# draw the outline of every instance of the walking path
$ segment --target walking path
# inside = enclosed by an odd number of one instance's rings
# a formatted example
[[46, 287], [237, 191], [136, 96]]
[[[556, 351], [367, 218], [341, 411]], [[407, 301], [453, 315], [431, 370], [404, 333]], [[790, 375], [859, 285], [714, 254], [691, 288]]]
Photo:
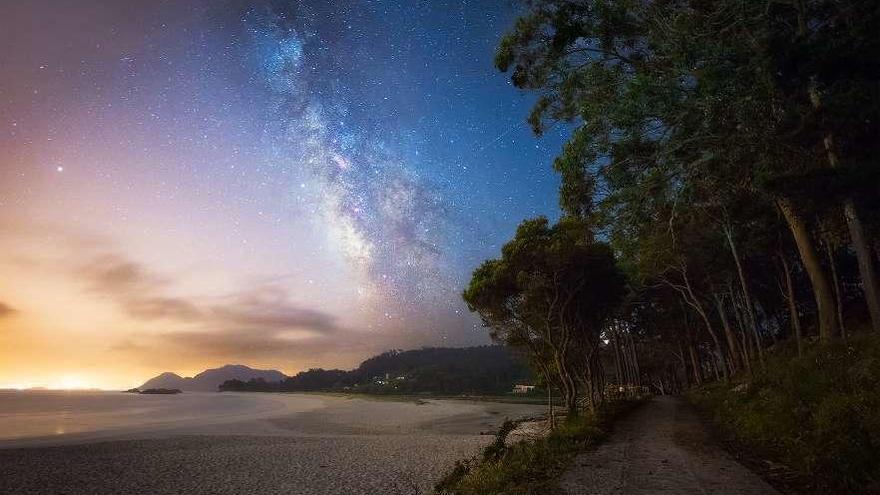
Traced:
[[778, 495], [778, 492], [712, 442], [699, 419], [680, 399], [666, 396], [656, 398], [616, 423], [610, 438], [595, 450], [576, 457], [571, 468], [563, 476], [561, 484], [564, 493], [568, 495], [706, 494], [717, 495]]

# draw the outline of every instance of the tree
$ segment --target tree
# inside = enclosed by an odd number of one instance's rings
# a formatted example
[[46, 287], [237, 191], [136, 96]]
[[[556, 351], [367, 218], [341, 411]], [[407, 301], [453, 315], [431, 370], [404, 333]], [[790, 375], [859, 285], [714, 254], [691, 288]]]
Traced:
[[835, 191], [825, 186], [825, 194], [832, 193], [827, 200], [832, 204], [841, 205], [856, 258], [873, 329], [880, 332], [880, 290], [873, 256], [857, 199], [871, 189], [870, 184], [875, 184], [880, 166], [877, 160], [880, 148], [877, 137], [880, 133], [880, 97], [876, 89], [880, 71], [880, 42], [875, 34], [880, 24], [880, 8], [875, 1], [865, 0], [838, 2], [831, 0], [799, 0], [788, 5], [774, 4], [768, 13], [772, 34], [771, 49], [781, 87], [790, 101], [800, 105], [803, 118], [796, 135], [808, 145], [814, 142], [824, 156], [826, 166], [833, 170], [831, 176], [842, 186]]
[[602, 370], [599, 358], [600, 338], [604, 326], [616, 310], [624, 294], [624, 279], [607, 244], [589, 240], [584, 236], [585, 226], [581, 221], [565, 219], [552, 226], [544, 216], [521, 223], [513, 239], [503, 246], [501, 258], [486, 261], [476, 270], [463, 296], [470, 310], [478, 313], [493, 339], [511, 346], [525, 349], [541, 375], [560, 390], [570, 415], [577, 415], [577, 403], [582, 389], [586, 390], [592, 407], [602, 400]]
[[[574, 126], [571, 137], [553, 166], [561, 174], [560, 203], [567, 215], [581, 215], [597, 206], [608, 213], [598, 229], [631, 231], [630, 221], [671, 222], [683, 209], [704, 209], [713, 221], [705, 225], [722, 232], [735, 265], [745, 323], [755, 335], [758, 354], [762, 352], [757, 300], [744, 262], [750, 250], [733, 227], [761, 222], [779, 210], [795, 244], [813, 293], [820, 337], [825, 342], [839, 335], [837, 304], [829, 277], [819, 255], [810, 219], [827, 214], [832, 203], [840, 198], [867, 197], [851, 179], [854, 169], [832, 165], [833, 174], [825, 173], [834, 156], [846, 156], [860, 167], [858, 177], [877, 177], [864, 169], [877, 170], [878, 58], [864, 55], [877, 53], [878, 41], [871, 34], [880, 16], [875, 1], [839, 2], [824, 0], [769, 4], [764, 0], [693, 2], [535, 0], [499, 45], [495, 63], [518, 87], [540, 94], [528, 120], [538, 135], [551, 123], [562, 121]], [[858, 211], [844, 205], [871, 312], [874, 272], [866, 228], [855, 229]], [[665, 211], [665, 217], [635, 218], [641, 197], [659, 186], [670, 192], [673, 206]], [[739, 204], [760, 205], [763, 210], [753, 217], [733, 216]], [[845, 51], [848, 66], [840, 68], [831, 46]], [[846, 131], [844, 136], [831, 136], [829, 130], [838, 126]], [[837, 191], [827, 191], [829, 176], [840, 186]], [[820, 90], [822, 106], [809, 101]]]

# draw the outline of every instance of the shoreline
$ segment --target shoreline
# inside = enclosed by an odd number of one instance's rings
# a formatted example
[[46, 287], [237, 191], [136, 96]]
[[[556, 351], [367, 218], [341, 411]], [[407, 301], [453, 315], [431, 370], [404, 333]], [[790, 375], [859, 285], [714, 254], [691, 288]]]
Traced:
[[[166, 399], [153, 396], [136, 395], [136, 401], [145, 403], [145, 410], [138, 410], [139, 420], [123, 414], [126, 424], [97, 425], [91, 415], [107, 421], [106, 413], [82, 413], [86, 419], [40, 434], [28, 434], [26, 429], [4, 436], [0, 430], [0, 449], [33, 448], [124, 440], [138, 440], [190, 435], [225, 436], [232, 434], [248, 436], [308, 436], [327, 433], [335, 427], [340, 434], [348, 434], [352, 431], [371, 434], [429, 433], [437, 429], [460, 434], [492, 434], [493, 423], [500, 423], [505, 418], [515, 419], [543, 414], [546, 405], [533, 403], [510, 401], [503, 397], [455, 397], [358, 394], [327, 392], [223, 392], [190, 392]], [[164, 401], [165, 405], [178, 406], [182, 400], [191, 401], [182, 417], [157, 418], [148, 407], [151, 402]], [[11, 424], [52, 420], [57, 413], [0, 414], [0, 419]], [[227, 411], [210, 411], [209, 404], [239, 402], [243, 404]], [[91, 392], [99, 397], [112, 400], [118, 392]], [[62, 419], [77, 418], [77, 414], [64, 411]]]
[[[253, 394], [294, 394], [324, 396], [359, 398], [382, 400], [412, 401], [414, 402], [432, 400], [454, 400], [480, 402], [537, 405], [546, 405], [546, 398], [537, 396], [528, 396], [520, 397], [509, 395], [445, 395], [423, 394], [382, 394], [359, 392], [341, 391], [238, 391], [234, 393]], [[220, 391], [219, 393], [233, 393], [233, 392]], [[555, 405], [562, 402], [554, 400]]]
[[402, 493], [429, 493], [440, 476], [458, 460], [472, 456], [492, 440], [491, 432], [507, 418], [532, 415], [543, 410], [541, 406], [427, 398], [420, 402], [306, 394], [277, 394], [295, 401], [318, 402], [321, 406], [290, 414], [276, 411], [241, 420], [140, 432], [120, 432], [49, 444], [22, 446], [5, 445], [0, 450], [0, 465], [4, 466], [0, 484], [0, 492], [25, 494], [61, 491], [72, 494], [182, 493], [297, 493], [301, 494]]

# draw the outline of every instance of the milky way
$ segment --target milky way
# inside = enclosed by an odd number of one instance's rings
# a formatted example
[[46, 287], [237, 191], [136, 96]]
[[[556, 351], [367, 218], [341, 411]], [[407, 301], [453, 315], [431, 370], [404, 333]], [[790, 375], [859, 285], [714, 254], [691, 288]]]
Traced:
[[355, 268], [362, 270], [366, 280], [360, 292], [368, 298], [376, 288], [405, 307], [422, 301], [433, 289], [451, 287], [452, 282], [444, 278], [438, 265], [440, 248], [447, 228], [442, 197], [412, 171], [394, 151], [369, 139], [368, 133], [350, 122], [350, 97], [339, 87], [331, 94], [323, 95], [320, 87], [326, 80], [316, 82], [305, 77], [306, 70], [328, 61], [316, 60], [322, 47], [320, 38], [303, 34], [310, 32], [309, 17], [291, 27], [277, 13], [254, 9], [245, 14], [243, 21], [247, 28], [263, 81], [273, 97], [269, 146], [280, 166], [306, 172], [299, 188], [319, 191], [315, 196], [295, 189], [291, 192], [304, 201], [317, 200], [313, 210], [321, 227]]
[[[498, 38], [515, 20], [515, 5], [496, 1], [394, 1], [128, 2], [104, 0], [62, 3], [39, 0], [8, 5], [0, 28], [0, 146], [0, 335], [6, 348], [52, 362], [51, 343], [66, 337], [79, 343], [80, 358], [66, 358], [69, 367], [87, 370], [120, 351], [141, 369], [194, 367], [239, 360], [292, 369], [310, 365], [349, 366], [371, 353], [391, 346], [466, 345], [488, 341], [459, 298], [473, 267], [495, 254], [523, 218], [556, 214], [556, 179], [550, 165], [563, 136], [533, 137], [524, 121], [532, 99], [516, 91], [491, 64]], [[96, 281], [110, 269], [136, 278], [126, 284], [96, 291]], [[280, 316], [270, 324], [255, 316], [262, 312]]]

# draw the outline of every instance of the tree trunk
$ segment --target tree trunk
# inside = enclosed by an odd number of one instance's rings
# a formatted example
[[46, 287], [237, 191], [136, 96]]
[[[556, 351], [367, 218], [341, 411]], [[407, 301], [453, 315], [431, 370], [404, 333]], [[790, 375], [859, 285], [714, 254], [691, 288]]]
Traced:
[[570, 394], [568, 408], [568, 417], [574, 417], [579, 415], [578, 404], [578, 399], [579, 395], [578, 386], [574, 378], [571, 374], [566, 367], [566, 375], [568, 379]]
[[686, 272], [682, 271], [682, 277], [685, 284], [685, 288], [690, 299], [688, 302], [697, 312], [700, 315], [711, 338], [715, 347], [716, 360], [720, 360], [725, 381], [728, 377], [727, 368], [723, 351], [720, 341], [709, 318], [703, 305], [697, 297], [693, 290]]
[[743, 360], [746, 364], [751, 374], [751, 364], [754, 359], [753, 339], [749, 337], [749, 333], [744, 322], [744, 319], [738, 303], [736, 294], [733, 289], [731, 283], [728, 283], [729, 292], [731, 299], [731, 305], [737, 324], [739, 330]]
[[619, 339], [619, 329], [615, 324], [613, 339], [613, 343], [615, 354], [616, 375], [618, 387], [622, 386], [623, 382], [621, 363], [621, 353]]
[[590, 375], [590, 403], [594, 413], [601, 405], [605, 400], [604, 391], [605, 387], [604, 372], [600, 358], [598, 345], [591, 353], [588, 359], [588, 367]]
[[565, 403], [567, 414], [567, 419], [575, 418], [579, 415], [578, 413], [576, 396], [573, 394], [568, 394], [565, 398]]
[[684, 349], [681, 339], [679, 337], [678, 341], [679, 347], [679, 352], [678, 356], [680, 361], [682, 372], [683, 379], [687, 388], [690, 384], [689, 383], [690, 379], [689, 379], [687, 362], [685, 358]]
[[565, 399], [567, 412], [568, 413], [567, 417], [572, 418], [578, 416], [579, 412], [577, 406], [578, 393], [577, 390], [577, 385], [571, 377], [572, 376], [566, 376], [568, 393]]
[[717, 354], [717, 351], [713, 351], [712, 354], [715, 355], [715, 359], [709, 360], [709, 364], [712, 373], [714, 373], [716, 381], [722, 381], [722, 376], [719, 370], [719, 362]]
[[792, 280], [790, 268], [785, 255], [780, 251], [778, 255], [782, 263], [786, 288], [785, 298], [789, 309], [791, 322], [796, 341], [798, 356], [802, 356], [803, 352], [802, 332], [799, 314], [797, 308], [795, 295]]
[[554, 351], [553, 354], [554, 363], [559, 377], [564, 403], [570, 418], [576, 415], [576, 388], [573, 384], [571, 377], [563, 363], [563, 360], [558, 351]]
[[694, 380], [694, 384], [697, 386], [701, 386], [703, 381], [702, 378], [702, 368], [700, 363], [700, 359], [695, 347], [693, 332], [690, 323], [684, 302], [681, 302], [686, 332], [688, 351], [692, 367], [692, 372]]
[[777, 198], [777, 204], [785, 218], [792, 233], [805, 269], [810, 279], [817, 307], [820, 341], [828, 343], [839, 335], [839, 330], [836, 320], [836, 309], [832, 290], [826, 274], [823, 269], [806, 225], [795, 211], [793, 206], [788, 198]]
[[[870, 249], [858, 211], [852, 196], [844, 198], [844, 215], [846, 219], [852, 245], [856, 253], [862, 285], [872, 324], [872, 329], [876, 332], [880, 332], [880, 290]], [[833, 134], [829, 130], [824, 137], [823, 142], [829, 164], [832, 169], [840, 169], [840, 162], [835, 147]], [[813, 107], [819, 109], [822, 105], [821, 96], [815, 78], [812, 77], [808, 90]]]
[[768, 322], [767, 328], [768, 332], [767, 332], [771, 339], [774, 345], [778, 344], [778, 339], [777, 332], [774, 332], [772, 323], [775, 322], [776, 323], [775, 328], [782, 328], [775, 316], [771, 314], [767, 314], [760, 305], [760, 304], [756, 302], [756, 307], [762, 310], [759, 312], [764, 315], [764, 319]]
[[638, 359], [638, 355], [635, 343], [632, 337], [632, 333], [627, 331], [627, 337], [629, 342], [630, 348], [631, 357], [633, 365], [634, 377], [634, 383], [637, 387], [641, 387], [641, 376]]
[[832, 277], [832, 286], [836, 303], [836, 310], [837, 320], [841, 335], [846, 340], [847, 335], [843, 317], [842, 299], [840, 283], [838, 275], [836, 262], [831, 244], [826, 238], [823, 242], [827, 255]]
[[739, 334], [739, 346], [741, 354], [741, 360], [745, 367], [747, 372], [751, 375], [753, 374], [752, 363], [753, 358], [750, 351], [750, 345], [751, 341], [745, 328], [742, 323], [742, 319], [736, 303], [733, 291], [731, 290], [730, 294], [731, 298], [731, 306], [738, 324]]
[[844, 201], [844, 212], [849, 230], [852, 244], [856, 254], [865, 297], [868, 307], [872, 323], [872, 329], [876, 332], [880, 332], [880, 290], [872, 256], [857, 209], [853, 200], [849, 198]]
[[631, 357], [628, 351], [628, 345], [626, 339], [622, 337], [621, 352], [623, 361], [624, 385], [626, 394], [628, 395], [632, 384], [634, 380], [633, 365], [632, 367]]
[[688, 348], [693, 369], [693, 374], [696, 385], [698, 386], [702, 385], [702, 370], [699, 359], [698, 354], [696, 351], [695, 344], [691, 341], [689, 344]]
[[726, 362], [726, 358], [724, 354], [723, 348], [716, 333], [708, 321], [708, 317], [704, 316], [710, 336], [714, 345], [714, 354], [716, 358], [714, 361], [716, 368], [716, 375], [720, 367], [721, 373], [720, 379], [722, 378], [726, 381], [729, 377], [728, 368]]
[[732, 255], [734, 259], [744, 298], [744, 302], [748, 323], [751, 327], [754, 334], [759, 358], [761, 365], [764, 365], [763, 347], [761, 344], [760, 334], [758, 327], [748, 283], [747, 282], [741, 260], [733, 238], [732, 230], [728, 223], [724, 229]]
[[720, 317], [725, 334], [729, 350], [730, 357], [731, 371], [734, 374], [740, 366], [739, 359], [739, 352], [736, 339], [726, 314], [722, 300], [717, 293], [712, 293], [716, 302], [717, 310]]

